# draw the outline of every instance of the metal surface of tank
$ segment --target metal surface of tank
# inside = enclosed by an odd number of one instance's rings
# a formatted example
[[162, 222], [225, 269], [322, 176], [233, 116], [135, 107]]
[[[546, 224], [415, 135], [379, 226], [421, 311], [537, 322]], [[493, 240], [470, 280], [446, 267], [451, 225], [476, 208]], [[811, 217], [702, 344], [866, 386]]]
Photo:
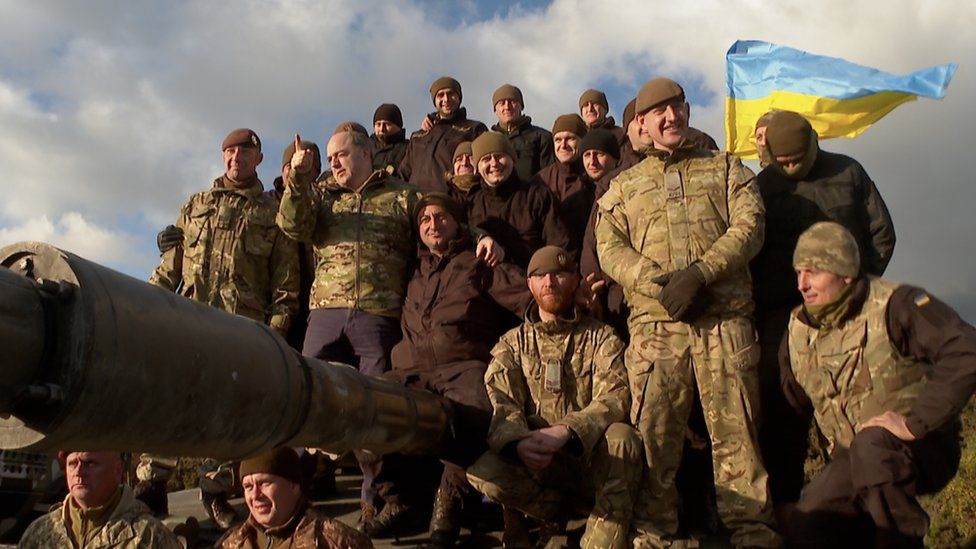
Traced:
[[5, 350], [0, 372], [0, 448], [39, 451], [66, 449], [102, 449], [230, 459], [240, 458], [282, 445], [323, 448], [335, 452], [363, 449], [384, 453], [394, 451], [436, 454], [450, 428], [443, 402], [433, 394], [407, 389], [395, 383], [363, 376], [352, 367], [303, 357], [265, 325], [206, 306], [42, 243], [17, 243], [0, 249], [0, 299], [0, 343]]

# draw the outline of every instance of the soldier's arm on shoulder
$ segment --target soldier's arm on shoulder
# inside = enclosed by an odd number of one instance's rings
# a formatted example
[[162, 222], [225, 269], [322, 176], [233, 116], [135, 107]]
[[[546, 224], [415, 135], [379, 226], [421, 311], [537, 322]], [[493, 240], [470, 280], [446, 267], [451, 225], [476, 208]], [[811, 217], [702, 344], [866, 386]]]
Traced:
[[579, 439], [584, 451], [587, 455], [598, 442], [610, 424], [626, 420], [631, 405], [631, 397], [624, 364], [624, 344], [608, 325], [602, 325], [596, 337], [596, 347], [593, 358], [592, 401], [581, 410], [565, 415], [558, 423], [567, 425]]
[[656, 299], [660, 293], [660, 286], [649, 281], [665, 271], [655, 262], [639, 253], [634, 247], [629, 237], [629, 221], [619, 189], [615, 183], [611, 183], [610, 188], [599, 201], [595, 229], [596, 248], [601, 270], [627, 290], [636, 292]]
[[790, 358], [789, 345], [789, 333], [785, 333], [778, 351], [778, 357], [781, 387], [788, 403], [795, 413], [806, 416], [812, 412], [812, 403], [809, 397], [796, 379], [793, 372]]
[[908, 416], [908, 427], [916, 437], [921, 437], [930, 431], [938, 428], [960, 413], [976, 390], [976, 329], [965, 321], [948, 305], [919, 288], [908, 286], [899, 286], [890, 298], [886, 315], [889, 338], [901, 354], [932, 365], [931, 377], [927, 381]]
[[270, 262], [270, 267], [272, 271], [270, 279], [272, 296], [270, 316], [268, 320], [268, 325], [280, 334], [285, 335], [299, 310], [299, 295], [301, 270], [299, 255], [299, 243], [289, 238], [282, 231], [276, 231]]
[[483, 282], [485, 289], [494, 301], [517, 316], [521, 316], [525, 309], [533, 299], [527, 285], [525, 271], [520, 267], [512, 263], [502, 262], [493, 267], [483, 266]]
[[763, 242], [765, 221], [765, 209], [754, 174], [735, 157], [726, 153], [718, 153], [725, 155], [728, 163], [726, 177], [729, 221], [727, 231], [714, 242], [704, 254], [698, 264], [707, 284], [711, 283], [747, 266], [748, 262], [760, 251]]
[[525, 403], [530, 398], [518, 351], [510, 342], [512, 332], [508, 333], [495, 346], [492, 351], [493, 357], [488, 366], [485, 376], [485, 384], [488, 396], [492, 404], [493, 412], [487, 440], [489, 448], [500, 454], [507, 444], [517, 440], [530, 430], [525, 415]]
[[318, 210], [317, 206], [318, 200], [314, 187], [314, 179], [312, 173], [300, 173], [296, 170], [291, 170], [285, 180], [285, 187], [276, 217], [276, 223], [285, 235], [293, 240], [306, 242], [311, 240], [315, 232]]
[[865, 264], [865, 271], [878, 276], [883, 274], [892, 257], [896, 241], [894, 226], [887, 207], [876, 186], [861, 165], [857, 164], [856, 168], [860, 179], [864, 201], [864, 214], [866, 218], [864, 222], [870, 233], [871, 249], [862, 251]]
[[[182, 281], [182, 266], [184, 255], [185, 244], [171, 248], [163, 253], [159, 264], [150, 276], [149, 283], [155, 286], [174, 292], [178, 290]], [[197, 195], [193, 195], [183, 206], [175, 225], [183, 231], [185, 236], [193, 201]]]

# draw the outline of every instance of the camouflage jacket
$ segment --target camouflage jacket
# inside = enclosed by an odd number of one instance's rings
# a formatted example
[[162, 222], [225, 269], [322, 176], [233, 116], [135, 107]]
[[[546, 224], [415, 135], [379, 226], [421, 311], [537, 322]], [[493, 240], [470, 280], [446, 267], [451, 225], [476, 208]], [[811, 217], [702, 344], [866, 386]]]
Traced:
[[708, 151], [692, 146], [683, 146], [671, 154], [650, 150], [646, 159], [616, 177], [600, 200], [596, 232], [597, 249], [602, 270], [622, 286], [631, 309], [630, 323], [669, 321], [670, 317], [658, 300], [661, 286], [650, 282], [653, 277], [697, 264], [704, 276], [712, 303], [705, 313], [714, 316], [748, 316], [753, 310], [748, 262], [759, 250], [763, 241], [764, 208], [752, 173], [736, 158], [726, 153]]
[[558, 319], [547, 322], [539, 321], [537, 305], [532, 304], [522, 324], [506, 333], [492, 351], [493, 356], [485, 375], [486, 388], [494, 409], [488, 437], [489, 448], [500, 454], [507, 445], [541, 424], [564, 424], [579, 438], [587, 458], [607, 428], [612, 423], [626, 420], [630, 405], [630, 396], [623, 360], [624, 345], [610, 327], [575, 310], [573, 319]]
[[298, 244], [286, 237], [274, 224], [278, 205], [273, 195], [264, 192], [259, 180], [250, 188], [241, 190], [224, 187], [222, 178], [217, 178], [210, 190], [194, 194], [183, 207], [176, 223], [183, 231], [183, 243], [164, 253], [160, 264], [151, 275], [150, 283], [217, 308], [267, 324], [280, 333], [285, 334], [297, 310], [300, 279]]
[[[299, 522], [287, 540], [287, 547], [297, 549], [327, 548], [332, 549], [372, 549], [373, 545], [369, 538], [352, 528], [336, 520], [327, 517], [320, 511], [308, 506]], [[246, 521], [226, 532], [214, 546], [220, 549], [265, 549], [257, 545], [257, 527], [250, 517]]]
[[[175, 535], [158, 520], [152, 517], [148, 508], [141, 502], [134, 498], [131, 488], [125, 486], [123, 490], [122, 498], [103, 527], [95, 532], [89, 543], [85, 544], [84, 548], [148, 549], [169, 548], [178, 549], [182, 547]], [[18, 547], [23, 549], [34, 548], [40, 549], [77, 547], [69, 533], [69, 525], [66, 519], [69, 494], [62, 503], [55, 505], [50, 512], [32, 523], [21, 538]]]
[[310, 309], [331, 308], [359, 309], [371, 313], [395, 318], [399, 316], [403, 301], [411, 262], [416, 252], [412, 214], [420, 195], [416, 188], [382, 171], [375, 171], [357, 193], [330, 181], [314, 186], [311, 176], [292, 170], [289, 175], [277, 218], [278, 225], [285, 234], [298, 241], [312, 243], [316, 265], [310, 300]]

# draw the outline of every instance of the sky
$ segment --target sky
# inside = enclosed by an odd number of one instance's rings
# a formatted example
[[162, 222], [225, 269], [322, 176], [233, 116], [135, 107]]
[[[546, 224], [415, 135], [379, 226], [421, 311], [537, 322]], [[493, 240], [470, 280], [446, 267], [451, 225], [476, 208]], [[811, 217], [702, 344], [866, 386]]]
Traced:
[[263, 138], [265, 159], [258, 172], [267, 188], [279, 171], [282, 150], [296, 132], [323, 145], [337, 122], [353, 119], [369, 127], [375, 107], [387, 101], [399, 104], [410, 132], [432, 108], [427, 87], [439, 75], [454, 75], [463, 85], [463, 100], [470, 117], [494, 123], [490, 95], [503, 82], [522, 88], [526, 111], [538, 126], [549, 127], [557, 115], [576, 111], [579, 94], [590, 86], [606, 90], [615, 116], [645, 80], [666, 75], [685, 85], [692, 107], [692, 124], [723, 142], [725, 51], [738, 39], [764, 40], [901, 74], [950, 61], [960, 65], [944, 100], [921, 99], [899, 107], [860, 137], [823, 141], [822, 148], [856, 157], [876, 183], [893, 216], [899, 242], [886, 277], [926, 287], [976, 322], [976, 254], [972, 253], [976, 199], [973, 115], [976, 111], [976, 78], [971, 68], [976, 57], [976, 4], [968, 0], [893, 0], [885, 2], [774, 0], [672, 2], [659, 0], [555, 1], [348, 0], [61, 2], [0, 0], [0, 246], [24, 240], [42, 240], [144, 280], [158, 262], [154, 234], [176, 220], [181, 204], [223, 172], [218, 144], [231, 129], [250, 126]]

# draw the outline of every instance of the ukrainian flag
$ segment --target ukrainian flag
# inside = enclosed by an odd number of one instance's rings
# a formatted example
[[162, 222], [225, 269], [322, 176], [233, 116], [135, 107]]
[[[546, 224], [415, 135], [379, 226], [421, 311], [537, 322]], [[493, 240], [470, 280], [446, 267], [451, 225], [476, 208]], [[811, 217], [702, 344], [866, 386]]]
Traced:
[[855, 137], [900, 104], [913, 100], [920, 96], [941, 99], [956, 69], [956, 64], [952, 63], [928, 68], [903, 76], [898, 76], [836, 58], [817, 55], [787, 47], [760, 41], [736, 41], [727, 53], [726, 143], [728, 151], [746, 158], [758, 158], [753, 130], [760, 116], [772, 109], [790, 110], [805, 115], [821, 138]]

